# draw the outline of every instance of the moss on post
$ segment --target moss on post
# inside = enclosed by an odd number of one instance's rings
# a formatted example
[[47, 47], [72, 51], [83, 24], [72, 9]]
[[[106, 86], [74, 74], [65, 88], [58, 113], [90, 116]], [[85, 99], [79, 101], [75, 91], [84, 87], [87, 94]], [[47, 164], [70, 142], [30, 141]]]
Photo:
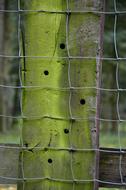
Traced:
[[[80, 190], [84, 189], [88, 190], [92, 190], [95, 182], [86, 182], [82, 183], [81, 180], [90, 180], [94, 179], [95, 173], [95, 162], [96, 154], [92, 151], [78, 151], [77, 149], [89, 149], [96, 148], [95, 129], [95, 119], [88, 119], [90, 118], [94, 118], [96, 114], [96, 90], [91, 88], [79, 89], [81, 87], [96, 86], [96, 60], [86, 59], [70, 59], [70, 70], [69, 74], [71, 79], [71, 85], [74, 87], [80, 87], [77, 89], [69, 90], [68, 70], [69, 64], [69, 60], [61, 57], [67, 57], [66, 38], [66, 19], [67, 15], [62, 13], [49, 13], [52, 11], [65, 11], [67, 7], [65, 0], [28, 0], [24, 3], [23, 8], [31, 10], [49, 10], [46, 12], [41, 11], [37, 12], [22, 13], [22, 30], [24, 42], [24, 55], [33, 57], [24, 59], [22, 67], [22, 74], [23, 84], [27, 86], [37, 86], [37, 88], [32, 87], [32, 88], [23, 89], [23, 114], [28, 118], [23, 120], [23, 142], [27, 149], [23, 154], [24, 177], [32, 179], [24, 181], [24, 189], [27, 190], [43, 190], [71, 190], [74, 185], [74, 190]], [[99, 45], [100, 27], [100, 16], [90, 13], [81, 14], [79, 13], [71, 13], [69, 16], [69, 23], [68, 42], [70, 55], [75, 57], [77, 56], [96, 57], [97, 51]], [[69, 0], [69, 9], [78, 11], [83, 10], [90, 9], [93, 7], [97, 9], [101, 6], [99, 2], [95, 3], [91, 0], [87, 2], [86, 0], [81, 1]], [[70, 115], [69, 102], [70, 104], [71, 110], [74, 120], [70, 120]], [[45, 56], [42, 58], [34, 58], [34, 56]], [[67, 150], [71, 148], [75, 149], [74, 151]], [[40, 151], [39, 147], [44, 147]], [[32, 178], [38, 178], [36, 180]], [[74, 180], [77, 182], [72, 182]]]

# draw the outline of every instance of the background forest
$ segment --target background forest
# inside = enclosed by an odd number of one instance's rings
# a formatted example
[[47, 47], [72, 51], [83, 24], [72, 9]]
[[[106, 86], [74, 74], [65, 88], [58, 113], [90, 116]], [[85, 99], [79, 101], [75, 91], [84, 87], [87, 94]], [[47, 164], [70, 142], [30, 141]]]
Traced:
[[[101, 96], [101, 118], [110, 120], [114, 120], [112, 121], [102, 121], [101, 123], [100, 142], [100, 146], [105, 147], [115, 147], [115, 148], [119, 147], [118, 135], [120, 135], [121, 139], [121, 145], [124, 149], [126, 146], [125, 134], [126, 130], [126, 122], [118, 122], [119, 118], [118, 117], [118, 110], [119, 112], [121, 121], [122, 120], [126, 120], [126, 91], [124, 90], [119, 92], [119, 102], [118, 99], [118, 93], [116, 92], [111, 91], [111, 92], [106, 91], [102, 91]], [[110, 58], [116, 58], [115, 46], [114, 43], [117, 43], [117, 52], [119, 57], [121, 58], [125, 58], [126, 56], [126, 25], [125, 18], [126, 18], [125, 14], [118, 14], [117, 18], [116, 29], [115, 33], [114, 34], [115, 22], [115, 14], [106, 14], [105, 19], [104, 38], [103, 53], [103, 57]], [[101, 87], [107, 89], [117, 89], [119, 85], [120, 90], [121, 89], [126, 89], [126, 67], [125, 60], [117, 61], [107, 60], [102, 62], [102, 76]], [[116, 2], [117, 11], [126, 11], [126, 1], [120, 0], [115, 1], [113, 0], [106, 0], [106, 12], [114, 12], [115, 10], [115, 6], [114, 2]], [[117, 109], [117, 100], [119, 105]], [[116, 42], [114, 41], [114, 37], [116, 38]], [[118, 71], [117, 68], [117, 63], [118, 65]]]
[[[117, 122], [118, 118], [117, 105], [117, 92], [109, 91], [101, 91], [101, 103], [100, 118], [103, 118], [105, 120], [113, 120], [111, 121], [100, 121], [100, 147], [119, 147], [118, 136], [120, 131], [121, 145], [124, 149], [126, 146], [126, 142], [125, 138], [126, 130], [126, 122]], [[17, 34], [18, 24], [18, 13], [6, 13], [0, 12], [0, 54], [13, 56], [18, 54], [18, 38]], [[15, 88], [7, 88], [0, 86], [0, 115], [7, 115], [16, 116], [20, 115], [19, 90]], [[0, 57], [0, 84], [10, 86], [19, 86], [19, 70], [18, 59], [16, 58], [5, 57], [5, 58]], [[14, 143], [19, 144], [20, 138], [19, 125], [20, 121], [9, 117], [0, 117], [0, 143]], [[103, 57], [110, 58], [116, 58], [114, 42], [114, 38], [115, 14], [106, 14], [105, 17], [104, 40]], [[117, 89], [117, 61], [105, 60], [102, 65], [101, 88], [110, 89]], [[118, 14], [116, 35], [117, 43], [117, 49], [119, 57], [126, 58], [126, 18], [125, 14]], [[121, 89], [126, 89], [126, 65], [125, 60], [119, 62], [118, 82]], [[119, 101], [119, 111], [121, 119], [126, 120], [126, 91], [121, 91]], [[17, 0], [0, 0], [0, 9], [10, 10], [17, 10]], [[117, 6], [117, 11], [126, 11], [126, 1], [122, 0], [116, 0]], [[105, 0], [106, 4], [106, 11], [115, 12], [114, 0]], [[8, 186], [8, 190], [12, 190], [16, 188]], [[0, 190], [5, 190], [1, 185]]]

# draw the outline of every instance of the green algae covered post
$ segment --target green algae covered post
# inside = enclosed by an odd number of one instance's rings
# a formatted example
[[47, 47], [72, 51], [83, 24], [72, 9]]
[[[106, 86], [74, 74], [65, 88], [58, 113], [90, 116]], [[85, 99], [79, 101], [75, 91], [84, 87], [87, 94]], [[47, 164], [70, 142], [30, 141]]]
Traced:
[[22, 107], [24, 117], [22, 123], [22, 130], [23, 144], [26, 148], [21, 155], [22, 168], [20, 176], [22, 177], [22, 172], [24, 180], [18, 184], [18, 190], [33, 190], [93, 190], [95, 185], [94, 179], [96, 178], [96, 153], [93, 149], [97, 148], [97, 142], [96, 137], [97, 130], [96, 126], [97, 102], [97, 92], [96, 88], [99, 74], [98, 73], [99, 61], [95, 58], [100, 55], [100, 42], [101, 20], [100, 14], [93, 13], [92, 10], [101, 11], [102, 5], [100, 0], [72, 0], [67, 1], [61, 0], [29, 0], [25, 1], [21, 0], [21, 8], [28, 11], [21, 12], [21, 28], [23, 51], [24, 58], [21, 62], [22, 66], [22, 85], [27, 87], [22, 89]]

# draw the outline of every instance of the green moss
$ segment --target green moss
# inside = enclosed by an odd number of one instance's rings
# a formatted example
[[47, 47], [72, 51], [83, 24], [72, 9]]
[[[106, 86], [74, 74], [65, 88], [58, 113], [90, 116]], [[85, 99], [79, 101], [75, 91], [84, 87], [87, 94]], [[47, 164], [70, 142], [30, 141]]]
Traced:
[[[66, 43], [66, 14], [44, 13], [40, 12], [38, 13], [27, 13], [22, 16], [22, 26], [25, 42], [25, 55], [32, 56], [44, 56], [47, 58], [25, 58], [25, 69], [22, 73], [23, 84], [29, 86], [41, 86], [45, 89], [40, 88], [24, 89], [23, 92], [23, 114], [29, 118], [23, 120], [23, 138], [24, 144], [31, 148], [30, 151], [24, 151], [23, 155], [24, 167], [24, 174], [26, 178], [30, 177], [35, 178], [54, 178], [64, 180], [72, 180], [71, 162], [73, 168], [74, 178], [80, 180], [88, 180], [94, 178], [95, 157], [95, 152], [84, 152], [60, 150], [49, 150], [50, 147], [61, 148], [71, 148], [71, 146], [76, 149], [80, 148], [85, 149], [94, 147], [95, 137], [91, 135], [91, 128], [95, 126], [95, 121], [85, 120], [76, 120], [71, 123], [69, 106], [70, 96], [70, 90], [59, 90], [59, 88], [68, 88], [69, 85], [68, 80], [68, 60], [63, 59], [60, 57], [67, 56]], [[98, 44], [99, 32], [99, 17], [92, 14], [87, 14], [83, 15], [79, 14], [71, 14], [69, 22], [69, 41], [68, 41], [70, 53], [73, 56], [95, 56]], [[71, 109], [73, 117], [83, 119], [81, 118], [95, 117], [96, 111], [96, 91], [91, 89], [86, 89], [84, 90], [73, 90], [71, 93]], [[71, 61], [71, 66], [70, 73], [72, 86], [79, 87], [92, 86], [96, 86], [96, 60], [83, 60], [75, 59]], [[52, 180], [39, 180], [38, 182], [34, 181], [27, 181], [25, 184], [25, 189], [30, 190], [39, 189], [66, 190], [73, 189], [73, 183], [50, 181]], [[61, 11], [65, 9], [66, 4], [63, 0], [49, 1], [32, 1], [24, 3], [24, 8], [35, 10], [39, 9], [57, 10]], [[84, 189], [89, 190], [93, 189], [93, 183], [77, 184], [75, 186], [75, 190], [80, 190]], [[45, 147], [45, 150], [35, 150], [35, 147]], [[83, 98], [86, 103], [82, 106], [80, 102]], [[68, 129], [69, 132], [66, 134], [63, 129]], [[42, 118], [47, 115], [53, 118]], [[44, 71], [48, 71], [48, 75], [44, 75]], [[48, 159], [52, 159], [52, 163], [48, 163]], [[60, 48], [62, 43], [65, 48]]]

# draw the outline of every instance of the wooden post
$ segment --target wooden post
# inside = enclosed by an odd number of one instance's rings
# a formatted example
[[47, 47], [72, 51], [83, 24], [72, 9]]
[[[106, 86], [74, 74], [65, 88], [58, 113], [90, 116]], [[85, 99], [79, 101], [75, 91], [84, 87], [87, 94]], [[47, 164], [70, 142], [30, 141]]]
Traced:
[[[101, 9], [101, 1], [83, 0], [73, 0], [69, 1], [69, 8], [65, 0], [38, 0], [22, 1], [22, 8], [32, 10], [41, 10], [37, 12], [22, 13], [22, 23], [21, 27], [23, 40], [23, 56], [32, 56], [32, 58], [24, 57], [22, 67], [22, 77], [23, 85], [28, 86], [39, 86], [36, 88], [27, 88], [23, 89], [23, 115], [28, 118], [23, 119], [23, 144], [28, 149], [23, 151], [22, 162], [22, 169], [25, 180], [22, 183], [25, 190], [32, 190], [36, 189], [53, 190], [69, 190], [71, 189], [80, 190], [84, 189], [89, 190], [96, 189], [94, 182], [92, 181], [96, 176], [96, 153], [93, 151], [78, 151], [81, 149], [92, 149], [97, 147], [96, 138], [96, 123], [95, 119], [88, 119], [96, 117], [96, 102], [97, 91], [92, 88], [79, 89], [82, 87], [96, 86], [96, 80], [100, 80], [96, 77], [97, 69], [97, 63], [96, 59], [83, 59], [80, 57], [96, 57], [99, 53], [101, 18], [100, 16], [92, 13], [87, 13], [83, 14], [77, 13], [72, 13], [68, 15], [62, 12], [68, 8], [74, 11], [90, 10], [94, 7], [97, 11]], [[68, 60], [68, 49], [71, 56], [81, 58], [72, 58]], [[22, 185], [18, 184], [18, 190], [22, 190]], [[69, 89], [70, 83], [76, 89]], [[45, 56], [42, 58], [36, 58], [33, 56]], [[44, 12], [43, 10], [48, 10]]]

